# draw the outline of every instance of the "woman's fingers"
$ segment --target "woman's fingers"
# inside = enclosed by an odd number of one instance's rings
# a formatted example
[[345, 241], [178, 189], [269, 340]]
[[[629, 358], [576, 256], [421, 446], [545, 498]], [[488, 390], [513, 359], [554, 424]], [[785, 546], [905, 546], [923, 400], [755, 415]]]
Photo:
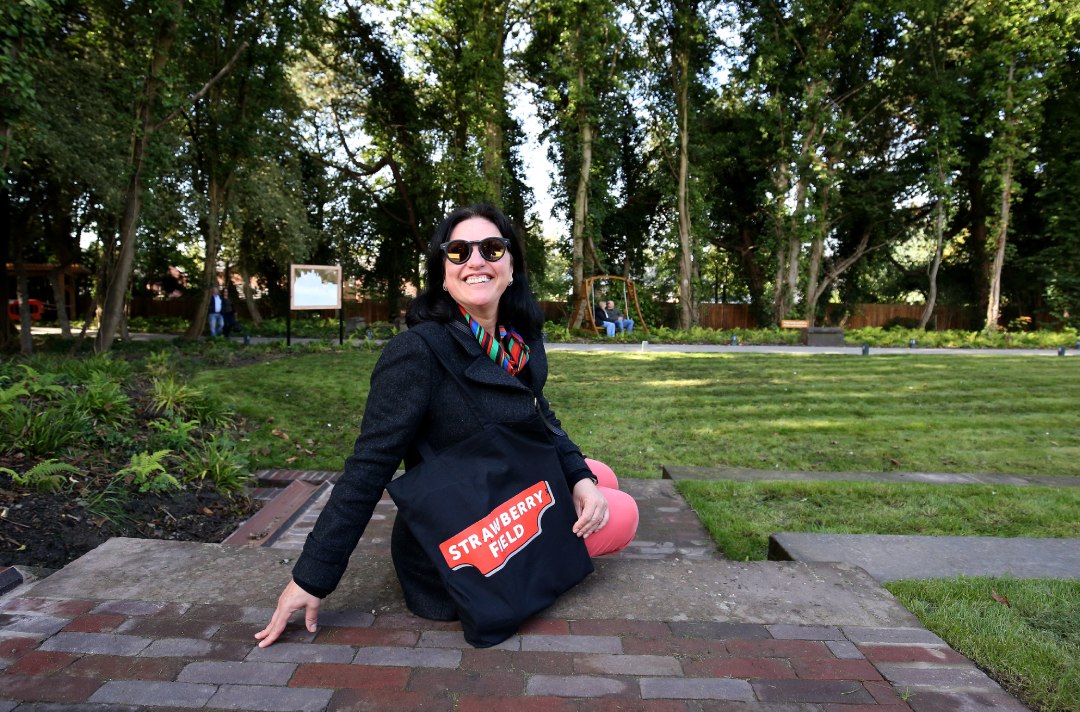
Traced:
[[259, 647], [266, 647], [274, 643], [284, 631], [292, 614], [296, 611], [303, 609], [305, 613], [305, 628], [312, 633], [316, 631], [318, 611], [321, 600], [308, 593], [291, 580], [279, 597], [276, 608], [268, 625], [253, 636], [260, 641]]
[[582, 480], [575, 485], [574, 492], [575, 505], [579, 516], [573, 527], [573, 531], [577, 536], [586, 537], [605, 526], [608, 520], [609, 514], [607, 502], [603, 495], [591, 480]]

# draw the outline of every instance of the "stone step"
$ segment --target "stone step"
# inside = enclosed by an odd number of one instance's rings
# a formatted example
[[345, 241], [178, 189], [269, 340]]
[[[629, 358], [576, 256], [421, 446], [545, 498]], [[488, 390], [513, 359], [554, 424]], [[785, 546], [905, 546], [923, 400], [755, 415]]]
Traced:
[[904, 579], [949, 578], [957, 576], [1007, 576], [1022, 578], [1080, 579], [1080, 538], [1008, 538], [977, 536], [943, 536], [789, 533], [771, 534], [768, 558], [775, 561], [841, 562], [861, 568], [877, 581]]
[[893, 483], [958, 484], [975, 484], [1027, 486], [1031, 485], [1080, 487], [1080, 476], [1028, 475], [1015, 475], [964, 473], [878, 472], [818, 472], [752, 469], [748, 468], [672, 466], [664, 465], [662, 469], [662, 478], [676, 480], [728, 480], [748, 482], [753, 481], [859, 481]]

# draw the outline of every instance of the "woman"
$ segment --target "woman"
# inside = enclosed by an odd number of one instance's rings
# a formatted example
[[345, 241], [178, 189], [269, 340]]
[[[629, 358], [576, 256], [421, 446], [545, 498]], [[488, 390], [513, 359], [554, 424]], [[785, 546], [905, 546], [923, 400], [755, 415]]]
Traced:
[[[543, 394], [548, 368], [541, 338], [543, 317], [529, 290], [522, 248], [507, 217], [491, 205], [478, 205], [457, 210], [444, 219], [430, 241], [427, 263], [427, 291], [417, 297], [408, 313], [409, 330], [389, 341], [372, 373], [369, 397], [355, 449], [307, 541], [268, 626], [255, 635], [263, 648], [279, 638], [293, 612], [304, 611], [306, 628], [314, 633], [321, 598], [334, 591], [386, 485], [402, 460], [408, 470], [420, 461], [415, 442], [425, 440], [436, 453], [475, 432], [480, 423], [463, 401], [456, 380], [444, 376], [440, 363], [419, 333], [423, 329], [448, 331], [454, 347], [447, 364], [473, 387], [470, 392], [494, 421], [511, 422], [530, 420], [538, 406], [557, 434], [553, 440], [578, 516], [572, 531], [584, 540], [592, 557], [624, 549], [636, 532], [638, 517], [635, 501], [618, 489], [614, 476], [605, 465], [584, 459], [576, 445], [562, 431]], [[390, 548], [407, 607], [418, 616], [437, 620], [456, 620], [457, 612], [431, 561], [400, 517], [396, 518]]]

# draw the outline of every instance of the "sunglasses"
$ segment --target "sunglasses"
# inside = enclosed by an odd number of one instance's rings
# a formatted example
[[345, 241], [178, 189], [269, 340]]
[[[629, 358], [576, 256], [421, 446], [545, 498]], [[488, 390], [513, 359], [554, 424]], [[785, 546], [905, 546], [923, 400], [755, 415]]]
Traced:
[[502, 237], [489, 237], [476, 241], [454, 240], [444, 243], [440, 246], [446, 257], [452, 263], [458, 265], [466, 263], [471, 258], [473, 245], [477, 245], [481, 256], [488, 262], [495, 262], [501, 259], [506, 253], [509, 246], [509, 240]]

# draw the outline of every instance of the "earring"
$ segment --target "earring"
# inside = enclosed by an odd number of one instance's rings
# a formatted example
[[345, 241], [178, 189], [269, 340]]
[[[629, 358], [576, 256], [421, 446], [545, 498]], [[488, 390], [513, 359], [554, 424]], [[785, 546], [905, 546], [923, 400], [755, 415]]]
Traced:
[[508, 287], [509, 286], [513, 285], [515, 279], [511, 278], [508, 283]]
[[448, 291], [447, 287], [445, 283], [445, 281], [442, 286], [443, 291]]

